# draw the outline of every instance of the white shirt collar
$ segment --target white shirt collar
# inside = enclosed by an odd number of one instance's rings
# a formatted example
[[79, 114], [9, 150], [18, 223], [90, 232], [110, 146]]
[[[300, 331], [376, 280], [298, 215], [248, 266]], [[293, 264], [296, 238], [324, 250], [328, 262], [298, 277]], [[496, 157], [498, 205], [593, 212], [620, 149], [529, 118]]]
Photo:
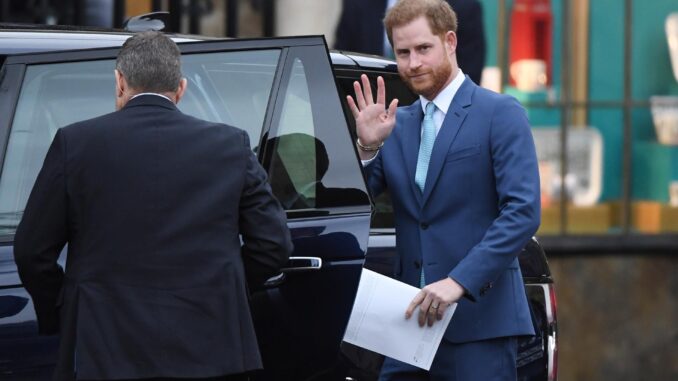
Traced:
[[[438, 110], [442, 111], [443, 114], [446, 115], [448, 108], [457, 92], [465, 80], [465, 76], [460, 68], [457, 74], [453, 80], [432, 100], [436, 106]], [[422, 109], [425, 112], [426, 105], [431, 101], [420, 95], [420, 98]]]
[[156, 93], [150, 92], [146, 92], [144, 93], [140, 93], [135, 95], [130, 98], [130, 100], [143, 95], [152, 95], [162, 97], [173, 103], [171, 99], [164, 95]]

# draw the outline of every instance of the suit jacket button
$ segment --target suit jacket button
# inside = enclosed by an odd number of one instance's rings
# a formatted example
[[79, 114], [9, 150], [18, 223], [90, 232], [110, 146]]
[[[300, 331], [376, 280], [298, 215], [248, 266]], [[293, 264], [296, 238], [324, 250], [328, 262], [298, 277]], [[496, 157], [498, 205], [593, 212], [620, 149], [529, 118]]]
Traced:
[[428, 223], [424, 222], [423, 221], [420, 225], [423, 230], [425, 230], [429, 227]]
[[421, 267], [421, 262], [419, 261], [414, 261], [414, 265], [416, 269], [420, 269]]

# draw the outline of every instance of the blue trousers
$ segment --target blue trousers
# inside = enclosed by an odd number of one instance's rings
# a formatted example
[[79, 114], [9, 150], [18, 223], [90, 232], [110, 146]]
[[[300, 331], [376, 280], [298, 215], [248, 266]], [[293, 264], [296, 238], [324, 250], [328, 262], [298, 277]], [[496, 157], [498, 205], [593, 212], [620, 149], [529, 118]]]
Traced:
[[505, 337], [459, 344], [451, 343], [443, 339], [433, 361], [430, 371], [426, 371], [390, 358], [385, 359], [382, 368], [379, 381], [516, 381], [517, 377], [516, 369], [517, 341], [516, 337]]

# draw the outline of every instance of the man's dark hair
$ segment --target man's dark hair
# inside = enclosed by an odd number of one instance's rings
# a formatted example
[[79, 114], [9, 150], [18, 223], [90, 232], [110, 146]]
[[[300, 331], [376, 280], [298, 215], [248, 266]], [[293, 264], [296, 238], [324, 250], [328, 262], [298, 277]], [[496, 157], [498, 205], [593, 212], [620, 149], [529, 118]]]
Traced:
[[153, 31], [149, 31], [136, 34], [127, 40], [123, 45], [117, 57], [116, 68], [123, 76], [131, 88], [138, 91], [162, 93], [177, 91], [181, 77], [181, 54], [176, 44], [169, 38], [161, 33]]

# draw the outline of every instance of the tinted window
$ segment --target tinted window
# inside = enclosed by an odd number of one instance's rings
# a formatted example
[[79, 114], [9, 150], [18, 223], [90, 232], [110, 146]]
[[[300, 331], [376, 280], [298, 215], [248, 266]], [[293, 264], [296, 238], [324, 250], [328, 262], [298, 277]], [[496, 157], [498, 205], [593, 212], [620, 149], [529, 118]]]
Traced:
[[364, 183], [337, 92], [332, 73], [326, 64], [327, 56], [321, 50], [306, 48], [291, 49], [281, 87], [281, 102], [274, 117], [278, 124], [267, 144], [270, 178], [274, 193], [287, 210], [336, 208], [370, 204]]
[[[76, 122], [112, 112], [115, 108], [114, 59], [84, 62], [32, 65], [27, 67], [11, 130], [0, 181], [0, 234], [12, 234], [22, 215], [28, 196], [39, 171], [48, 148], [58, 128]], [[257, 51], [184, 55], [182, 71], [188, 82], [188, 88], [179, 106], [182, 111], [202, 119], [234, 125], [247, 131], [254, 147], [259, 140], [279, 55], [279, 50]]]

